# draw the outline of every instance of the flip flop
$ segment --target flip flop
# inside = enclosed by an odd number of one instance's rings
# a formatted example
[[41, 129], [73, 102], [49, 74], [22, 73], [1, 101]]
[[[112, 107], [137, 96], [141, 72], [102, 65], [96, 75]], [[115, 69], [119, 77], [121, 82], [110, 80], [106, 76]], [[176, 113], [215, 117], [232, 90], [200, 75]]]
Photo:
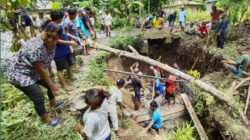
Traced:
[[[64, 121], [65, 120], [54, 117], [51, 121], [51, 123], [49, 124], [43, 124], [43, 126], [50, 126], [55, 127], [63, 123]], [[60, 119], [60, 123], [59, 121]]]
[[74, 81], [78, 79], [79, 77], [75, 75], [74, 74], [72, 81]]
[[65, 105], [66, 102], [65, 102], [61, 100], [59, 102], [58, 100], [58, 105], [53, 108], [55, 110], [57, 110], [58, 109], [64, 105]]
[[69, 92], [73, 91], [73, 88], [71, 87], [67, 87], [69, 88], [63, 89], [67, 92]]

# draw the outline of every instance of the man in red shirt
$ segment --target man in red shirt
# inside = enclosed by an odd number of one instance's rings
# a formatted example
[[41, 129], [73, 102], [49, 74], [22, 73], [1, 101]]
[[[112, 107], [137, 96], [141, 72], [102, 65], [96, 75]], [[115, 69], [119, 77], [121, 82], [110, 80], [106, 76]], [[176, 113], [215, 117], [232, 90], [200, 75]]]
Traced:
[[215, 35], [215, 31], [216, 31], [219, 25], [219, 19], [221, 14], [225, 12], [224, 11], [219, 9], [217, 9], [217, 8], [214, 4], [212, 7], [212, 10], [210, 14], [212, 18], [211, 23], [211, 32], [213, 29], [213, 32], [209, 37], [207, 41], [207, 47], [209, 47], [212, 41], [212, 39], [215, 40], [217, 36]]
[[204, 22], [202, 22], [202, 26], [198, 28], [198, 32], [199, 31], [197, 34], [201, 37], [204, 37], [209, 34], [209, 30], [207, 26], [206, 28], [206, 23]]
[[176, 81], [172, 81], [177, 79], [176, 78], [176, 77], [172, 75], [169, 75], [169, 79], [170, 79], [172, 80], [167, 80], [165, 84], [165, 88], [166, 86], [165, 90], [166, 94], [165, 93], [165, 98], [168, 102], [168, 106], [170, 106], [170, 98], [173, 98], [174, 102], [175, 105], [175, 87]]

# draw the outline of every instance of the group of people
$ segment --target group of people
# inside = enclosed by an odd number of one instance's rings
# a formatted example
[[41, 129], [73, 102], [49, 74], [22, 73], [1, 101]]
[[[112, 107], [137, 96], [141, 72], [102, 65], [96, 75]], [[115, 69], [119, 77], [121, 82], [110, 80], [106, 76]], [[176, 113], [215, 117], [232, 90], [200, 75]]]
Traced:
[[[212, 18], [211, 23], [211, 27], [208, 27], [206, 23], [204, 22], [201, 23], [200, 27], [196, 28], [198, 27], [192, 22], [185, 28], [186, 18], [186, 13], [184, 5], [183, 7], [182, 5], [181, 9], [178, 14], [179, 18], [179, 26], [182, 32], [183, 31], [187, 35], [195, 36], [196, 34], [203, 38], [209, 34], [207, 45], [208, 48], [210, 46], [212, 38], [217, 38], [217, 48], [219, 48], [223, 49], [224, 42], [224, 38], [226, 33], [229, 20], [226, 16], [226, 15], [223, 11], [219, 9], [214, 5], [212, 8], [211, 14], [210, 14]], [[145, 18], [142, 24], [143, 29], [160, 28], [170, 28], [170, 31], [173, 31], [174, 24], [176, 20], [177, 14], [177, 12], [170, 13], [166, 19], [166, 23], [164, 20], [165, 15], [166, 17], [166, 13], [162, 10], [160, 6], [158, 8], [157, 14], [154, 16], [150, 15]], [[140, 17], [137, 17], [135, 23], [135, 27], [137, 28], [141, 28]], [[213, 35], [209, 35], [210, 34], [210, 29]], [[221, 18], [221, 23], [220, 20], [220, 16]], [[216, 34], [216, 37], [215, 36], [214, 34]]]

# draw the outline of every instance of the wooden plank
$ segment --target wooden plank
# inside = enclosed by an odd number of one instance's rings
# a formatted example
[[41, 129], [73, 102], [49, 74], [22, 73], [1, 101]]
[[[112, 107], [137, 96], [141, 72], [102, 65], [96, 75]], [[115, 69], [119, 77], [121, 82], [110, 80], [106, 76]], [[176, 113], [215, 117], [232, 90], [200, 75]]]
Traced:
[[[162, 108], [161, 112], [161, 115], [162, 117], [165, 116], [180, 112], [186, 110], [185, 106], [183, 105], [179, 105], [181, 106], [171, 108], [169, 109], [165, 109], [163, 110]], [[144, 121], [149, 120], [151, 119], [151, 115], [153, 114], [150, 113], [148, 113], [144, 115], [137, 114], [136, 117], [136, 122], [140, 122]]]
[[164, 121], [177, 118], [185, 115], [188, 114], [187, 110], [184, 110], [173, 114], [171, 114], [164, 116], [162, 118], [161, 117], [162, 121]]
[[200, 136], [201, 140], [208, 140], [208, 138], [197, 116], [198, 115], [196, 115], [194, 110], [186, 94], [181, 94], [181, 96], [183, 100], [190, 115], [195, 125]]
[[245, 115], [246, 115], [249, 104], [250, 94], [250, 84], [248, 90], [248, 95], [245, 107], [244, 114]]

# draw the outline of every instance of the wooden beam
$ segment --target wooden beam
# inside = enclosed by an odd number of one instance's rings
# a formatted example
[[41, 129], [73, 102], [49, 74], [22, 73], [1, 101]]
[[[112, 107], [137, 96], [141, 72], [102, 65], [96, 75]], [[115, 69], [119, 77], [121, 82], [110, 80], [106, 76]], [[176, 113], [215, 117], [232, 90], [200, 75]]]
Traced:
[[[180, 106], [169, 108], [171, 109], [163, 109], [167, 107], [165, 106], [163, 106], [159, 109], [161, 109], [161, 115], [162, 117], [170, 115], [181, 112], [185, 111], [186, 109], [184, 105], [180, 105]], [[136, 114], [136, 122], [140, 122], [148, 120], [152, 119], [151, 118], [151, 114], [153, 114], [149, 112], [145, 114], [141, 113]]]
[[199, 120], [189, 100], [186, 94], [181, 94], [181, 96], [183, 100], [190, 115], [193, 121], [200, 136], [201, 140], [209, 140]]
[[244, 112], [244, 115], [246, 115], [249, 104], [250, 94], [250, 86], [249, 84], [248, 93], [247, 99]]

